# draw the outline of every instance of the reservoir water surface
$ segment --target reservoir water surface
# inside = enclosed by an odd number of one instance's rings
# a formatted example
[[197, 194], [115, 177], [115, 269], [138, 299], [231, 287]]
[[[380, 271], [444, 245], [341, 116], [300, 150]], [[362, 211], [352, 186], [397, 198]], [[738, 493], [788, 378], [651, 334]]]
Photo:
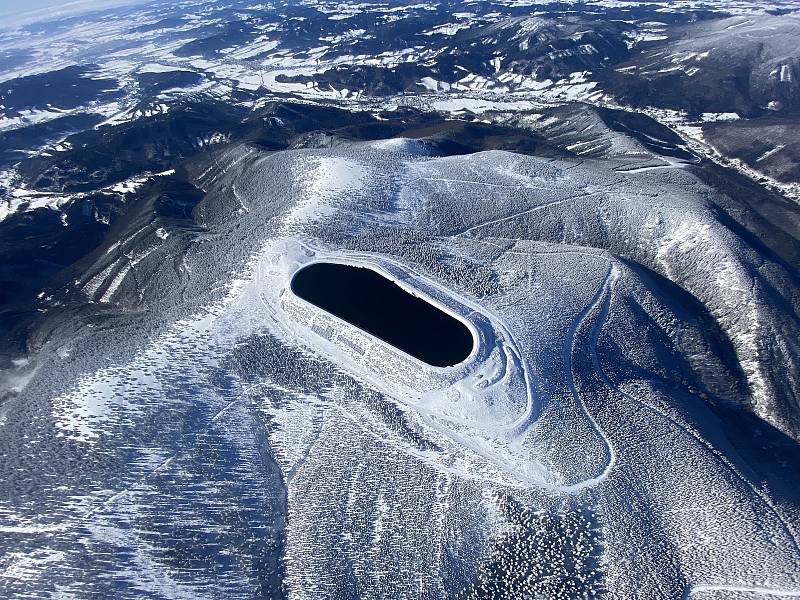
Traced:
[[437, 367], [452, 366], [466, 359], [473, 349], [474, 341], [472, 333], [464, 323], [425, 300], [413, 295], [389, 279], [372, 269], [337, 263], [316, 262], [296, 272], [291, 282], [291, 289], [299, 297], [369, 333], [424, 362]]

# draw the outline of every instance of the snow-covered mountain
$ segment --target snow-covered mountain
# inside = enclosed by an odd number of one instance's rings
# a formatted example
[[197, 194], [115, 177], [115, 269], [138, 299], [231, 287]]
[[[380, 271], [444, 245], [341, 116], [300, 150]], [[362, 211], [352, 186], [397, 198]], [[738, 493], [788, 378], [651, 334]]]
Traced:
[[[0, 51], [0, 596], [12, 598], [800, 598], [800, 191], [796, 165], [796, 7], [790, 3], [605, 2], [265, 3], [187, 1], [120, 7], [1, 31]], [[435, 366], [297, 293], [292, 280], [300, 270], [319, 262], [369, 269], [409, 296], [462, 323], [472, 345], [457, 364]], [[374, 320], [438, 341], [382, 298], [361, 296]]]

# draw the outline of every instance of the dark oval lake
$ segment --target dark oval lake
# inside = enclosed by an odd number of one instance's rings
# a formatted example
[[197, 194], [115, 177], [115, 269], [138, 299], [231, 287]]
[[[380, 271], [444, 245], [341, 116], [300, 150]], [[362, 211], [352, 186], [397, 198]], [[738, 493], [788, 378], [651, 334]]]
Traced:
[[303, 268], [293, 276], [291, 290], [301, 298], [363, 330], [430, 365], [438, 367], [452, 366], [466, 359], [473, 349], [474, 341], [472, 333], [465, 324], [427, 301], [411, 294], [389, 279], [369, 268], [336, 263], [317, 262]]

